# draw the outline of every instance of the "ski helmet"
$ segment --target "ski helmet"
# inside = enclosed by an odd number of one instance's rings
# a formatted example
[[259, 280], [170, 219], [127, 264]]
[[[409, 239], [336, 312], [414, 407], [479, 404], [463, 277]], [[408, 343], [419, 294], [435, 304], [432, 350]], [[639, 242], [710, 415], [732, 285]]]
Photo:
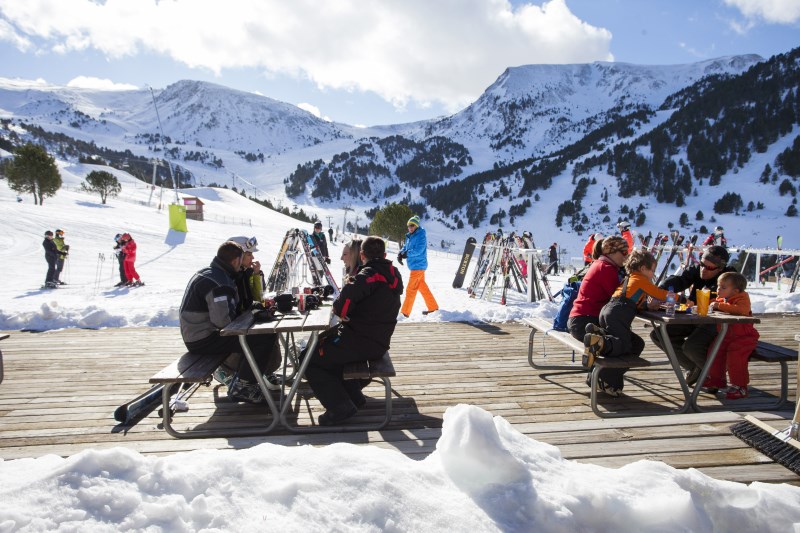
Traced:
[[623, 220], [619, 222], [618, 221], [617, 227], [622, 231], [623, 231], [630, 228], [630, 222], [627, 220]]
[[64, 231], [60, 229], [56, 229], [55, 232], [56, 235], [63, 235], [64, 233]]
[[256, 237], [236, 236], [238, 237], [232, 237], [227, 240], [232, 241], [240, 245], [244, 251], [252, 253], [258, 251], [257, 245], [258, 243]]
[[594, 236], [594, 240], [596, 241], [600, 240], [604, 238], [603, 234], [599, 233], [595, 233]]
[[123, 239], [121, 240], [131, 240], [132, 238], [130, 234], [128, 233], [124, 233], [121, 238]]
[[114, 239], [115, 241], [119, 241], [121, 239], [122, 235], [118, 233], [118, 234], [115, 235]]
[[724, 230], [722, 226], [718, 226], [714, 228], [714, 233], [720, 234], [723, 233]]
[[316, 221], [314, 224], [314, 228], [320, 228], [320, 230], [323, 226], [322, 222], [320, 221]]

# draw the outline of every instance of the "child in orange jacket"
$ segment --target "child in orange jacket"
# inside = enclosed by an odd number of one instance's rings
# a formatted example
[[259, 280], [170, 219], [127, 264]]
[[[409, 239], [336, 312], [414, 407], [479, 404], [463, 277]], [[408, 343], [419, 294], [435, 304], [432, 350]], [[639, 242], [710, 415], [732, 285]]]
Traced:
[[[756, 347], [760, 335], [752, 324], [731, 324], [710, 368], [708, 376], [702, 385], [712, 394], [726, 386], [726, 369], [731, 384], [726, 390], [726, 399], [733, 400], [748, 397], [748, 386], [749, 382], [748, 361], [751, 354]], [[746, 291], [747, 279], [737, 272], [727, 272], [719, 275], [716, 300], [709, 305], [709, 309], [740, 316], [752, 316], [750, 298]]]
[[[587, 366], [591, 366], [596, 356], [618, 357], [624, 355], [640, 356], [645, 346], [644, 341], [632, 331], [631, 326], [638, 308], [649, 307], [653, 308], [666, 299], [667, 291], [658, 287], [651, 282], [657, 262], [651, 253], [636, 249], [629, 254], [625, 262], [625, 268], [628, 276], [623, 283], [614, 293], [611, 299], [601, 310], [599, 317], [600, 327], [591, 324], [587, 325], [584, 341]], [[648, 296], [654, 301], [648, 306]]]

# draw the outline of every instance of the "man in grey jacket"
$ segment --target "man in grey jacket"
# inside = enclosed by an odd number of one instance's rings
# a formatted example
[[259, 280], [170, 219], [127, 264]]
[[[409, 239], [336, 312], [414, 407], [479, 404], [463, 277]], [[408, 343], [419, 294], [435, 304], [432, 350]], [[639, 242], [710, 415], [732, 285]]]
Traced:
[[[262, 403], [264, 399], [251, 368], [241, 353], [241, 347], [237, 336], [222, 337], [219, 332], [237, 317], [239, 297], [235, 283], [236, 275], [241, 266], [244, 252], [240, 245], [228, 240], [220, 246], [210, 266], [199, 270], [190, 280], [181, 303], [179, 318], [182, 338], [189, 351], [200, 355], [227, 353], [238, 359], [238, 371], [228, 387], [228, 397], [236, 402]], [[247, 342], [262, 373], [271, 374], [280, 366], [280, 351], [277, 345], [277, 335], [247, 335]]]

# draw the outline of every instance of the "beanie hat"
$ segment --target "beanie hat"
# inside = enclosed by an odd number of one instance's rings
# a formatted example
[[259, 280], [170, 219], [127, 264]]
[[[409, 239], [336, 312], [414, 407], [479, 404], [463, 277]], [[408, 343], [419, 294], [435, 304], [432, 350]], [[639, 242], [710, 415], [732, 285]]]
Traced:
[[413, 225], [419, 227], [420, 225], [420, 220], [419, 216], [415, 215], [408, 220], [407, 225]]
[[44, 234], [46, 236], [53, 236], [53, 232], [50, 230], [46, 230]]

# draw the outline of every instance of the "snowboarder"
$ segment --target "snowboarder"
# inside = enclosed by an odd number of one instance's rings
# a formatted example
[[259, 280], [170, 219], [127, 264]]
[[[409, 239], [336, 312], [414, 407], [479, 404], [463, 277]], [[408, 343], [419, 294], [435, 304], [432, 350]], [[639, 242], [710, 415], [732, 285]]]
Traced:
[[330, 264], [331, 262], [328, 251], [327, 242], [321, 221], [317, 221], [314, 225], [314, 230], [312, 234], [315, 243], [318, 250], [319, 250], [327, 264]]
[[57, 261], [60, 253], [56, 245], [53, 241], [54, 235], [52, 231], [47, 230], [44, 235], [44, 239], [42, 244], [45, 251], [45, 257], [48, 267], [44, 288], [57, 288], [56, 277]]
[[127, 284], [127, 280], [125, 272], [124, 262], [125, 258], [125, 254], [123, 250], [122, 234], [117, 233], [114, 238], [115, 244], [113, 250], [118, 260], [119, 266], [119, 270], [120, 282], [114, 285], [116, 287], [121, 287]]
[[69, 245], [64, 243], [64, 231], [60, 229], [56, 229], [53, 241], [55, 244], [59, 252], [57, 260], [55, 277], [54, 282], [58, 285], [65, 285], [66, 283], [59, 278], [64, 268], [66, 258], [67, 258], [69, 250]]
[[124, 264], [125, 273], [127, 281], [125, 285], [129, 287], [136, 286], [140, 286], [144, 285], [135, 269], [134, 262], [135, 264], [137, 247], [136, 243], [129, 233], [124, 233], [121, 238], [124, 244], [122, 249], [125, 255]]
[[710, 245], [721, 246], [727, 249], [727, 239], [725, 238], [724, 231], [723, 227], [717, 225], [714, 229], [713, 233], [708, 236], [703, 242], [703, 246], [712, 246]]
[[408, 259], [408, 267], [411, 271], [408, 284], [406, 288], [406, 296], [400, 312], [406, 317], [410, 315], [418, 290], [423, 295], [427, 309], [422, 313], [426, 315], [436, 311], [440, 308], [425, 280], [425, 271], [428, 265], [427, 260], [427, 245], [426, 232], [420, 225], [420, 217], [415, 215], [410, 218], [407, 223], [408, 232], [405, 237], [405, 242], [398, 255], [398, 263], [403, 264], [403, 259]]

